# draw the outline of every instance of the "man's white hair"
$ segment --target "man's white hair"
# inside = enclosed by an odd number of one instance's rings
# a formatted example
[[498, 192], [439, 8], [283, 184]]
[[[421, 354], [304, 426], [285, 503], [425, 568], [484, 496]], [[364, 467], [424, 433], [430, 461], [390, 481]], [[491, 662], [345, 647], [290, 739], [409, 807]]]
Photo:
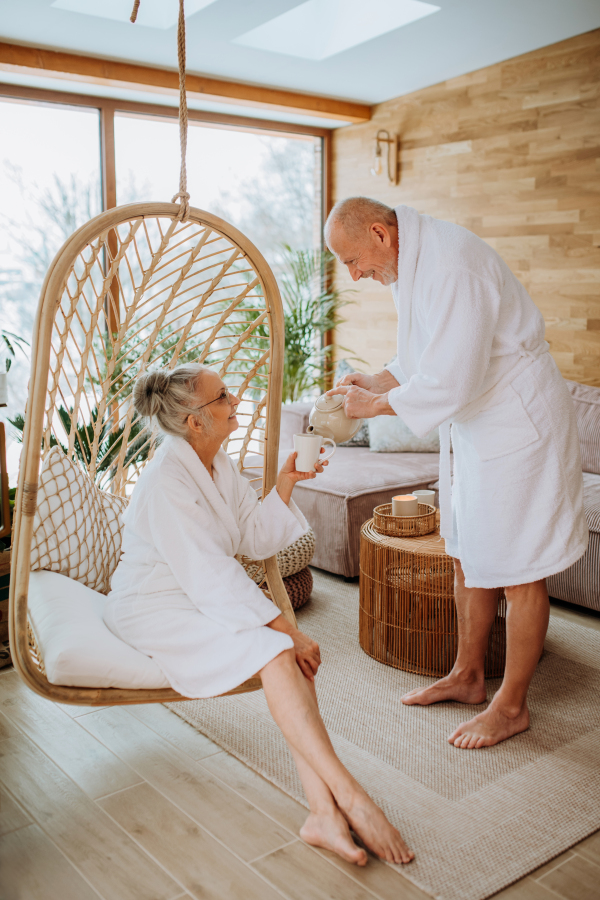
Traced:
[[327, 245], [331, 250], [330, 239], [331, 232], [334, 226], [338, 226], [342, 228], [347, 237], [353, 240], [359, 240], [365, 237], [373, 223], [380, 223], [389, 227], [397, 226], [397, 218], [393, 209], [385, 204], [372, 198], [359, 196], [348, 198], [335, 204], [327, 219], [324, 231]]

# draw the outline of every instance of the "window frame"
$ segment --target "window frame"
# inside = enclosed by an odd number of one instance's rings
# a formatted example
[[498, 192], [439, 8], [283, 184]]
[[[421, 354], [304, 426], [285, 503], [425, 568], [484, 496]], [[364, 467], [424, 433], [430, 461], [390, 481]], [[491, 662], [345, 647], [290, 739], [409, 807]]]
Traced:
[[[102, 210], [116, 207], [116, 171], [114, 118], [117, 113], [136, 114], [144, 118], [178, 120], [178, 107], [61, 91], [42, 88], [36, 88], [0, 82], [0, 98], [41, 105], [75, 106], [98, 110], [100, 122], [100, 146]], [[212, 127], [282, 136], [305, 135], [320, 139], [320, 210], [322, 227], [331, 207], [331, 139], [332, 129], [193, 109], [188, 109], [188, 119], [192, 124], [197, 123]]]

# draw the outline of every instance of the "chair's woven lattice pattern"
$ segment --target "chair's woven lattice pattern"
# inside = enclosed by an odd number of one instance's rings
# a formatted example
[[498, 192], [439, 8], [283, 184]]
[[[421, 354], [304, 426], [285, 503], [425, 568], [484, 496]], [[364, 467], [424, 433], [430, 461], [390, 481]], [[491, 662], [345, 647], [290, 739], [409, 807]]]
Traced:
[[247, 452], [262, 453], [270, 354], [268, 313], [258, 273], [233, 240], [204, 224], [162, 216], [139, 216], [107, 231], [78, 254], [69, 272], [54, 323], [51, 342], [50, 367], [43, 437], [43, 455], [58, 441], [72, 457], [79, 458], [96, 482], [113, 493], [124, 495], [135, 480], [139, 470], [155, 450], [155, 438], [137, 417], [130, 399], [134, 380], [147, 366], [171, 368], [182, 362], [199, 362], [214, 367], [242, 401], [238, 413], [241, 429], [230, 439], [228, 449], [242, 465]]
[[[444, 543], [437, 533], [419, 537], [402, 538], [392, 537], [378, 533], [371, 518], [361, 528], [359, 640], [362, 648], [377, 660], [400, 669], [422, 675], [443, 676], [449, 673], [456, 659], [458, 644], [457, 614], [454, 598], [454, 562], [445, 552]], [[506, 651], [506, 600], [503, 590], [499, 595], [497, 614], [491, 630], [485, 662], [485, 677], [501, 676], [504, 670]]]

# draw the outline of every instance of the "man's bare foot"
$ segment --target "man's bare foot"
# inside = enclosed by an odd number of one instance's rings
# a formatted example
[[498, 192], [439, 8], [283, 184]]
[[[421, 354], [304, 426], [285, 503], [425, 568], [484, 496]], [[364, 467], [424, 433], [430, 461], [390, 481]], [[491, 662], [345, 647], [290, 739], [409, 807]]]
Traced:
[[530, 722], [529, 712], [526, 705], [517, 713], [513, 715], [501, 710], [492, 702], [486, 710], [467, 722], [462, 724], [449, 736], [448, 741], [456, 747], [462, 749], [477, 749], [492, 746], [528, 729]]
[[451, 700], [473, 705], [484, 703], [487, 697], [483, 673], [479, 677], [458, 673], [450, 672], [450, 674], [427, 687], [414, 689], [401, 697], [402, 702], [407, 705], [427, 705]]
[[357, 846], [353, 841], [347, 821], [339, 810], [332, 810], [331, 814], [319, 814], [311, 813], [300, 830], [300, 836], [306, 843], [332, 851], [348, 862], [361, 866], [366, 866], [368, 859], [365, 850]]
[[354, 831], [371, 851], [377, 856], [389, 862], [406, 864], [414, 859], [414, 852], [407, 847], [399, 833], [387, 819], [382, 811], [363, 790], [354, 794], [347, 804], [340, 804], [340, 808]]

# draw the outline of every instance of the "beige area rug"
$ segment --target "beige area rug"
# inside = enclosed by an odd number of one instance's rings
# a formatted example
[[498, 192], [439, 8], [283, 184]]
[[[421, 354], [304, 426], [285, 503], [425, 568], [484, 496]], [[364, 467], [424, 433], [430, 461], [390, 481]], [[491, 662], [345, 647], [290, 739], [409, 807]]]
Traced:
[[[482, 708], [449, 703], [427, 708], [405, 707], [398, 701], [402, 693], [432, 680], [395, 670], [368, 657], [358, 645], [358, 587], [314, 569], [315, 585], [311, 601], [298, 615], [300, 627], [320, 643], [323, 662], [316, 682], [323, 717], [340, 758], [382, 808], [416, 853], [416, 860], [401, 873], [430, 894], [443, 900], [481, 900], [519, 879], [600, 827], [600, 634], [553, 617], [544, 654], [534, 678], [530, 698], [532, 729], [508, 742], [480, 751], [461, 751], [447, 744], [446, 737], [460, 722]], [[168, 704], [170, 708], [243, 762], [301, 802], [306, 803], [292, 759], [269, 713], [261, 691], [236, 697]], [[499, 680], [488, 681], [488, 697], [498, 688]]]

